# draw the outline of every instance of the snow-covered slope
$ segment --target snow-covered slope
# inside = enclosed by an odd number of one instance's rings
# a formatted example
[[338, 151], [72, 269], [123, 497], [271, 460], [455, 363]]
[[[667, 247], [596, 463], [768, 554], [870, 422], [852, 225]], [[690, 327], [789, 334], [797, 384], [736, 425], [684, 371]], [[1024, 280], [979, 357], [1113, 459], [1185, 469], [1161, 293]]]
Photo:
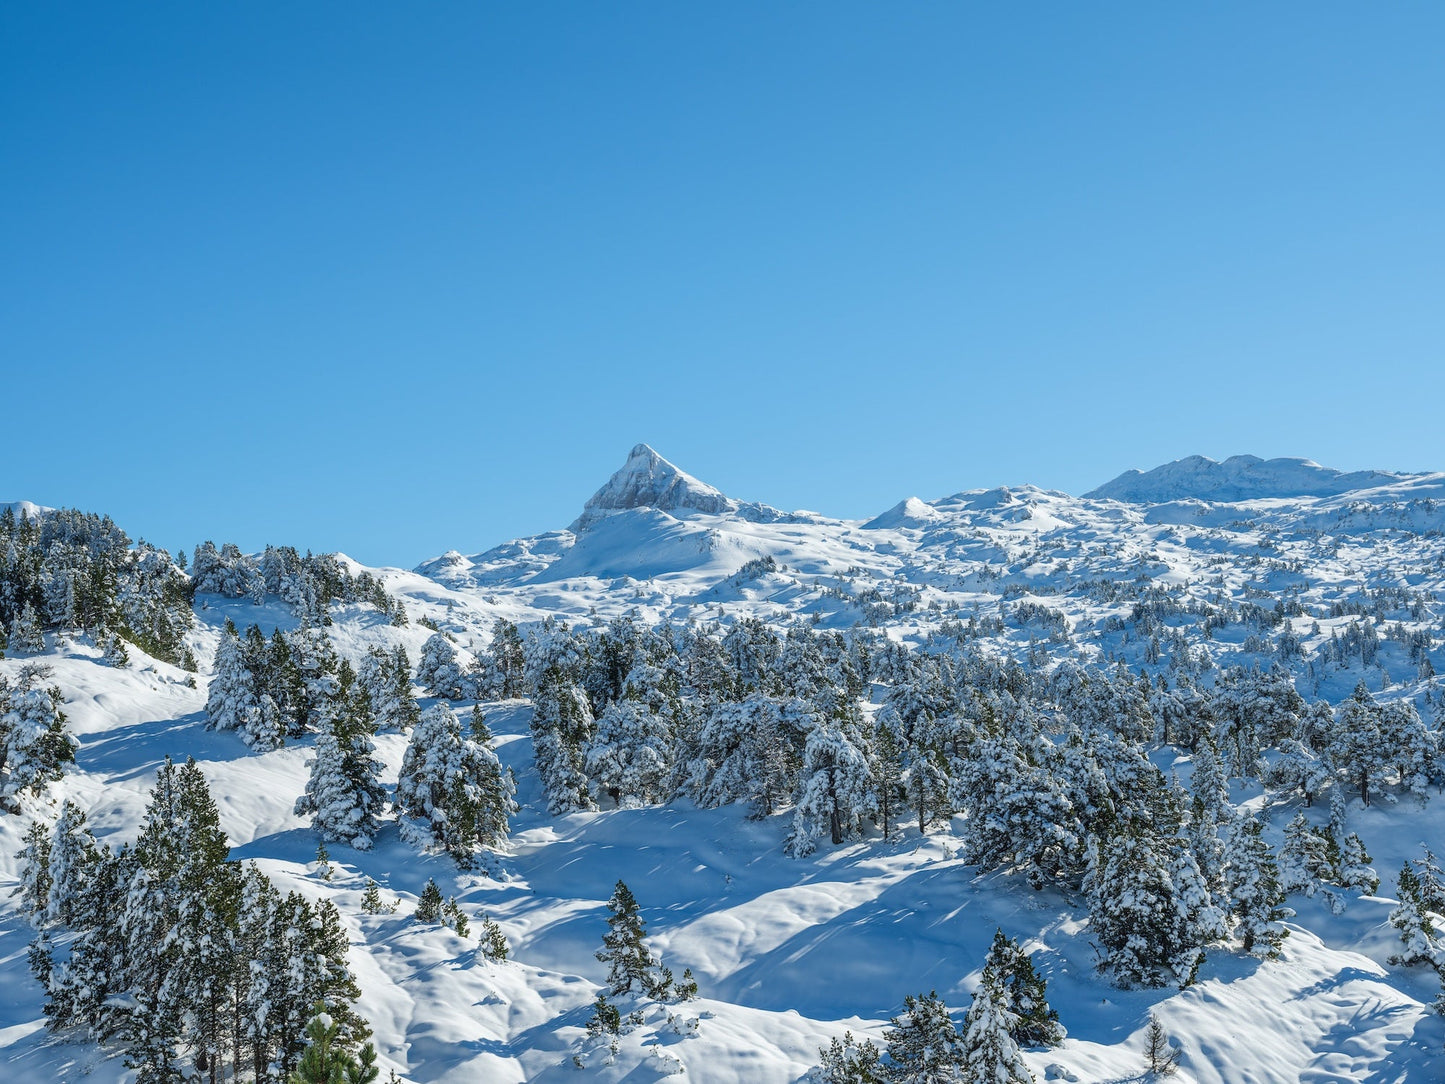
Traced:
[[1230, 502], [1275, 498], [1331, 496], [1396, 483], [1412, 476], [1377, 471], [1341, 472], [1302, 458], [1278, 458], [1265, 460], [1249, 455], [1232, 456], [1221, 462], [1197, 454], [1144, 472], [1129, 470], [1084, 496], [1150, 505], [1184, 499]]
[[[291, 804], [304, 787], [313, 737], [261, 755], [203, 726], [207, 674], [191, 689], [183, 672], [133, 650], [130, 669], [110, 669], [92, 643], [53, 643], [47, 656], [80, 747], [75, 768], [49, 795], [81, 802], [102, 841], [132, 841], [161, 758], [195, 755], [208, 779], [237, 858], [253, 859], [283, 887], [334, 900], [342, 912], [382, 1063], [409, 1081], [659, 1080], [798, 1082], [817, 1061], [819, 1047], [846, 1029], [878, 1039], [905, 996], [935, 988], [960, 1019], [996, 927], [1018, 937], [1031, 954], [1071, 1037], [1061, 1048], [1025, 1054], [1037, 1080], [1139, 1080], [1144, 1029], [1153, 1011], [1183, 1046], [1180, 1081], [1429, 1081], [1445, 1079], [1445, 1027], [1430, 1008], [1440, 983], [1421, 969], [1389, 968], [1392, 874], [1425, 843], [1445, 852], [1445, 822], [1410, 799], [1348, 811], [1386, 881], [1377, 897], [1352, 893], [1342, 914], [1302, 896], [1281, 958], [1267, 961], [1214, 951], [1189, 990], [1116, 990], [1100, 980], [1083, 902], [1000, 873], [981, 876], [960, 857], [952, 826], [865, 839], [792, 860], [780, 852], [789, 813], [749, 821], [742, 809], [699, 810], [683, 799], [662, 807], [547, 816], [532, 758], [525, 701], [482, 705], [523, 803], [508, 847], [488, 873], [458, 871], [445, 856], [421, 856], [387, 827], [371, 852], [332, 847], [337, 876], [323, 881], [310, 863], [317, 841]], [[1024, 486], [962, 492], [929, 503], [912, 497], [866, 523], [779, 511], [730, 499], [640, 444], [569, 529], [513, 541], [470, 557], [454, 550], [411, 570], [372, 570], [414, 619], [397, 629], [362, 605], [337, 607], [328, 634], [354, 664], [370, 646], [405, 646], [414, 660], [433, 623], [480, 650], [499, 616], [526, 626], [552, 615], [589, 629], [633, 609], [647, 622], [764, 620], [846, 630], [858, 625], [929, 650], [967, 640], [1020, 659], [1088, 661], [1170, 674], [1185, 639], [1189, 667], [1287, 664], [1302, 694], [1339, 700], [1360, 680], [1422, 704], [1434, 688], [1414, 646], [1392, 632], [1439, 634], [1445, 614], [1445, 475], [1338, 474], [1305, 462], [1248, 459], [1125, 477], [1085, 498]], [[26, 817], [0, 816], [0, 1052], [4, 1081], [128, 1080], [119, 1059], [44, 1032], [41, 992], [26, 970], [28, 930], [8, 895]], [[611, 1056], [582, 1027], [606, 973], [594, 956], [605, 925], [605, 902], [620, 877], [637, 891], [653, 942], [673, 970], [693, 969], [702, 1000], [650, 1016]], [[498, 920], [514, 948], [509, 962], [487, 962], [470, 939], [408, 917], [428, 876], [466, 907]], [[226, 618], [269, 631], [295, 625], [288, 607], [206, 598], [190, 642], [206, 669]], [[1315, 666], [1331, 643], [1364, 623], [1379, 629], [1375, 656]], [[363, 915], [360, 896], [368, 876], [404, 903], [395, 915]], [[1273, 839], [1296, 807], [1269, 809], [1258, 785], [1233, 792], [1235, 803], [1270, 816]], [[406, 737], [383, 733], [377, 745], [394, 783]], [[1154, 663], [1137, 615], [1153, 606], [1164, 647]], [[1242, 614], [1270, 612], [1288, 602], [1279, 626], [1251, 625]], [[1163, 750], [1157, 763], [1188, 777], [1189, 757]], [[1300, 641], [1299, 656], [1279, 652], [1285, 630]], [[0, 660], [11, 679], [30, 658]], [[1445, 667], [1432, 637], [1424, 658]]]

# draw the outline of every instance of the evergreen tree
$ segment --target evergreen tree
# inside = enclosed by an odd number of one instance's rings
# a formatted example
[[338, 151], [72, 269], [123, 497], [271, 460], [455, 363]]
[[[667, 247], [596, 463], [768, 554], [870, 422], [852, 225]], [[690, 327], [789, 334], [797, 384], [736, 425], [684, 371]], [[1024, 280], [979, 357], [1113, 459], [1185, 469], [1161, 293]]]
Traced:
[[488, 960], [503, 961], [507, 959], [510, 952], [510, 947], [503, 932], [498, 924], [483, 914], [481, 920], [480, 946], [482, 953]]
[[905, 1012], [890, 1019], [890, 1027], [884, 1032], [888, 1061], [885, 1079], [893, 1084], [941, 1084], [957, 1080], [968, 1056], [968, 1049], [949, 1016], [945, 1005], [934, 991], [927, 995], [905, 996]]
[[402, 837], [417, 846], [444, 848], [460, 866], [471, 867], [477, 847], [499, 846], [506, 838], [509, 817], [516, 811], [515, 786], [490, 748], [475, 739], [463, 737], [459, 720], [449, 706], [440, 702], [427, 710], [413, 731], [400, 770], [394, 805], [402, 819]]
[[1027, 1046], [1055, 1046], [1064, 1040], [1065, 1032], [1059, 1022], [1057, 1013], [1047, 1002], [1045, 980], [1036, 973], [1031, 959], [1019, 946], [1017, 940], [1005, 937], [1000, 928], [996, 933], [983, 967], [983, 983], [1013, 1018], [1009, 1034], [1016, 1043]]
[[19, 808], [18, 798], [25, 793], [39, 794], [47, 784], [62, 779], [65, 765], [73, 763], [79, 744], [65, 729], [66, 715], [59, 709], [64, 700], [58, 687], [36, 687], [35, 683], [46, 675], [47, 669], [26, 668], [22, 670], [18, 689], [0, 688], [0, 807], [14, 811]]
[[1339, 884], [1343, 887], [1360, 889], [1364, 894], [1372, 895], [1378, 890], [1379, 878], [1376, 872], [1369, 864], [1372, 860], [1359, 836], [1353, 832], [1346, 835], [1340, 845]]
[[633, 992], [635, 984], [639, 992], [649, 992], [654, 987], [658, 962], [646, 943], [645, 924], [634, 896], [625, 883], [619, 879], [607, 904], [609, 914], [607, 931], [603, 937], [603, 947], [595, 954], [598, 960], [609, 965], [607, 982], [610, 994], [615, 995]]
[[369, 850], [379, 828], [378, 818], [385, 807], [387, 796], [380, 779], [383, 766], [376, 756], [372, 736], [375, 726], [366, 689], [358, 687], [347, 700], [345, 710], [332, 717], [326, 730], [318, 738], [305, 793], [295, 803], [296, 815], [311, 814], [313, 826], [324, 841], [345, 841], [360, 850]]
[[443, 898], [439, 888], [433, 879], [429, 879], [418, 900], [414, 916], [416, 921], [424, 923], [440, 923]]
[[1406, 966], [1422, 963], [1438, 966], [1437, 934], [1430, 914], [1423, 904], [1419, 878], [1409, 861], [1402, 868], [1398, 881], [1398, 903], [1389, 916], [1389, 923], [1398, 931], [1402, 947], [1389, 957], [1388, 962], [1393, 965]]
[[820, 1065], [814, 1077], [820, 1084], [882, 1084], [885, 1070], [881, 1062], [882, 1052], [872, 1040], [865, 1039], [860, 1043], [849, 1030], [841, 1040], [835, 1037], [828, 1046], [820, 1049]]
[[1334, 879], [1334, 868], [1329, 856], [1329, 842], [1326, 836], [1312, 827], [1302, 813], [1297, 813], [1286, 828], [1278, 862], [1281, 888], [1285, 893], [1300, 892], [1313, 898], [1321, 881]]
[[46, 650], [46, 646], [40, 618], [34, 606], [28, 601], [11, 623], [7, 639], [7, 649], [12, 653], [40, 654]]
[[969, 1080], [985, 1081], [991, 1084], [1033, 1084], [1034, 1079], [1021, 1056], [1012, 1034], [1016, 1026], [1014, 1015], [1007, 1007], [1001, 991], [985, 981], [975, 995], [965, 1021], [963, 1040], [965, 1071]]
[[1089, 898], [1091, 931], [1105, 953], [1102, 967], [1120, 987], [1154, 987], [1172, 981], [1183, 987], [1192, 983], [1203, 956], [1203, 946], [1216, 936], [1219, 923], [1203, 879], [1190, 854], [1175, 841], [1162, 842], [1138, 822], [1130, 822], [1096, 844], [1085, 886]]
[[47, 923], [72, 927], [76, 903], [82, 896], [98, 859], [98, 850], [93, 836], [86, 825], [85, 812], [67, 798], [55, 824], [49, 847], [48, 875], [50, 884], [44, 914]]
[[444, 633], [436, 632], [424, 643], [417, 669], [417, 681], [430, 695], [452, 701], [464, 699], [468, 691], [464, 680], [462, 666], [455, 648]]
[[1230, 911], [1235, 920], [1244, 951], [1271, 957], [1277, 956], [1287, 932], [1278, 923], [1293, 913], [1283, 905], [1284, 895], [1275, 858], [1262, 834], [1262, 825], [1252, 817], [1246, 817], [1237, 822], [1227, 845], [1226, 885], [1231, 904]]
[[1179, 1051], [1170, 1044], [1167, 1035], [1157, 1017], [1151, 1012], [1145, 1035], [1145, 1064], [1146, 1072], [1159, 1076], [1170, 1075], [1176, 1070], [1179, 1058]]
[[287, 1084], [369, 1084], [377, 1079], [379, 1071], [375, 1064], [377, 1054], [371, 1043], [364, 1044], [358, 1056], [348, 1049], [342, 1037], [340, 1024], [323, 1011], [319, 1011], [308, 1021], [305, 1031], [307, 1045], [296, 1067], [287, 1077]]
[[548, 620], [534, 633], [527, 646], [527, 680], [532, 692], [534, 709], [530, 726], [535, 760], [550, 812], [555, 815], [594, 808], [585, 767], [585, 752], [595, 729], [594, 714], [580, 680], [586, 663], [584, 647], [564, 624], [556, 625]]
[[855, 705], [844, 705], [828, 718], [820, 719], [808, 735], [792, 832], [786, 843], [787, 851], [794, 856], [805, 856], [815, 849], [817, 839], [826, 831], [835, 846], [861, 833], [863, 819], [877, 809], [862, 721]]

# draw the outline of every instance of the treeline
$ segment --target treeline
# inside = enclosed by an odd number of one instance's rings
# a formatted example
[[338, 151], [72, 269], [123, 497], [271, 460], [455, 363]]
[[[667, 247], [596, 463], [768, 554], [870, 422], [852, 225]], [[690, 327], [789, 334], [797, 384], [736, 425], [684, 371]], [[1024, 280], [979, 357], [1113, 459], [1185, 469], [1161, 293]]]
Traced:
[[195, 593], [210, 593], [262, 602], [270, 595], [280, 599], [307, 623], [330, 625], [329, 607], [334, 603], [363, 602], [373, 605], [399, 627], [408, 623], [404, 608], [370, 572], [351, 573], [334, 554], [300, 554], [291, 546], [268, 546], [259, 558], [243, 554], [234, 544], [196, 546], [189, 577], [183, 559], [142, 541], [134, 543], [109, 517], [72, 509], [50, 510], [33, 517], [8, 506], [0, 511], [0, 650], [24, 653], [44, 652], [46, 631], [85, 632], [106, 649], [109, 662], [125, 665], [124, 640], [154, 657], [191, 670], [198, 668], [183, 639], [194, 624], [192, 604]]
[[[787, 850], [796, 855], [879, 831], [887, 838], [906, 818], [923, 831], [951, 817], [971, 863], [1086, 896], [1106, 969], [1120, 985], [1188, 984], [1210, 945], [1234, 942], [1247, 951], [1271, 955], [1281, 943], [1285, 891], [1371, 889], [1377, 882], [1363, 844], [1345, 823], [1346, 797], [1409, 794], [1423, 802], [1442, 777], [1438, 735], [1406, 699], [1380, 703], [1362, 684], [1338, 706], [1303, 700], [1284, 668], [1214, 670], [1205, 680], [1063, 664], [1039, 671], [965, 647], [938, 654], [912, 652], [861, 629], [844, 636], [797, 626], [784, 633], [748, 619], [723, 630], [644, 627], [629, 616], [586, 634], [548, 620], [524, 638], [502, 621], [488, 649], [468, 659], [439, 632], [425, 646], [419, 677], [437, 696], [530, 696], [534, 754], [551, 812], [656, 804], [682, 795], [706, 807], [743, 802], [757, 816], [790, 810]], [[1267, 785], [1276, 801], [1329, 802], [1330, 820], [1272, 850], [1258, 821], [1235, 810], [1228, 801], [1230, 777]], [[1163, 744], [1193, 754], [1189, 787], [1160, 771], [1149, 755]]]
[[0, 511], [0, 631], [12, 652], [43, 652], [45, 630], [70, 630], [88, 633], [101, 645], [118, 637], [133, 643], [152, 656], [181, 666], [188, 661], [183, 637], [193, 624], [190, 582], [168, 553], [143, 542], [135, 543], [108, 517], [65, 508], [31, 518], [8, 507]]
[[19, 895], [38, 932], [29, 954], [32, 971], [48, 993], [45, 1012], [52, 1031], [81, 1031], [97, 1041], [119, 1048], [141, 1084], [168, 1084], [185, 1079], [231, 1080], [284, 1081], [307, 1048], [307, 1022], [321, 1011], [337, 1026], [330, 1043], [339, 1052], [358, 1053], [370, 1030], [352, 1007], [360, 992], [347, 962], [348, 937], [330, 900], [311, 901], [296, 891], [284, 895], [253, 865], [233, 861], [203, 774], [192, 759], [177, 768], [168, 758], [157, 774], [136, 844], [115, 849], [96, 842], [79, 807], [67, 800], [53, 826], [37, 819], [26, 835]]
[[229, 598], [249, 598], [258, 605], [271, 595], [287, 603], [301, 620], [319, 625], [330, 625], [329, 607], [334, 603], [365, 602], [372, 604], [400, 628], [409, 622], [403, 607], [368, 570], [353, 574], [332, 554], [301, 554], [293, 547], [268, 545], [259, 558], [242, 553], [234, 543], [224, 543], [219, 549], [209, 540], [194, 548], [191, 575], [195, 593], [214, 593]]

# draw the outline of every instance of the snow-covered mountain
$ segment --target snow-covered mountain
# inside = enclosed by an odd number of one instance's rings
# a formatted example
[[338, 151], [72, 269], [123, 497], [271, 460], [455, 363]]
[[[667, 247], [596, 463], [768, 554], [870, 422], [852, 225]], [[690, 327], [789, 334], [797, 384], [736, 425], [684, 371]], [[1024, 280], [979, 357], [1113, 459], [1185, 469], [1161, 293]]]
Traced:
[[1293, 458], [1262, 459], [1248, 455], [1232, 456], [1221, 462], [1197, 454], [1145, 471], [1129, 470], [1084, 496], [1143, 504], [1154, 504], [1187, 499], [1227, 502], [1285, 498], [1334, 496], [1356, 490], [1372, 489], [1410, 480], [1416, 476], [1377, 471], [1340, 472], [1307, 459]]
[[[1069, 1039], [1023, 1055], [1036, 1080], [1138, 1080], [1148, 1016], [1158, 1016], [1182, 1050], [1181, 1081], [1445, 1080], [1445, 1027], [1431, 1008], [1441, 983], [1428, 966], [1392, 967], [1395, 874], [1427, 844], [1445, 851], [1438, 801], [1398, 783], [1368, 807], [1342, 788], [1341, 817], [1368, 845], [1381, 887], [1292, 895], [1295, 915], [1278, 959], [1261, 960], [1232, 946], [1212, 947], [1193, 986], [1120, 990], [1098, 974], [1099, 949], [1083, 894], [968, 864], [961, 814], [919, 833], [916, 821], [792, 858], [782, 853], [794, 809], [753, 819], [739, 803], [708, 809], [684, 792], [665, 803], [551, 815], [533, 754], [533, 704], [523, 698], [482, 702], [497, 753], [520, 787], [510, 842], [473, 872], [416, 849], [388, 825], [369, 851], [334, 844], [329, 880], [312, 863], [317, 838], [295, 807], [318, 747], [313, 733], [262, 753], [205, 726], [208, 687], [225, 624], [294, 631], [313, 598], [259, 589], [198, 596], [186, 645], [202, 663], [193, 676], [130, 645], [130, 666], [116, 669], [89, 636], [50, 632], [44, 654], [11, 651], [0, 672], [13, 686], [26, 664], [47, 663], [79, 746], [74, 767], [21, 814], [0, 814], [0, 1039], [8, 1081], [133, 1080], [113, 1049], [44, 1030], [43, 995], [25, 965], [31, 931], [12, 896], [25, 825], [75, 799], [102, 843], [133, 842], [161, 759], [195, 756], [210, 785], [234, 857], [254, 861], [280, 888], [336, 903], [383, 1067], [410, 1082], [579, 1079], [801, 1082], [844, 1030], [879, 1041], [908, 996], [935, 988], [961, 1024], [996, 928], [1018, 939], [1043, 975]], [[1434, 719], [1445, 629], [1445, 474], [1339, 473], [1305, 460], [1192, 459], [1122, 476], [1082, 497], [1026, 486], [971, 490], [928, 501], [912, 496], [868, 521], [786, 512], [727, 496], [639, 444], [570, 526], [468, 555], [453, 550], [407, 571], [336, 562], [349, 575], [372, 577], [412, 620], [399, 626], [366, 600], [331, 603], [325, 637], [355, 669], [373, 648], [404, 648], [414, 663], [439, 628], [466, 665], [488, 653], [499, 618], [532, 633], [549, 617], [591, 634], [632, 612], [640, 624], [723, 634], [754, 617], [775, 630], [867, 638], [875, 657], [902, 643], [915, 652], [1016, 660], [1031, 673], [1078, 666], [1196, 688], [1281, 666], [1303, 698], [1340, 704], [1359, 687]], [[697, 976], [701, 1001], [639, 1008], [644, 1020], [610, 1049], [583, 1029], [607, 971], [595, 957], [616, 880], [631, 884], [664, 961]], [[467, 910], [498, 921], [513, 949], [507, 962], [488, 961], [470, 937], [409, 917], [428, 877]], [[1231, 811], [1261, 817], [1275, 846], [1297, 812], [1324, 826], [1332, 811], [1252, 777], [1230, 784]], [[1188, 784], [1197, 762], [1185, 746], [1154, 744], [1149, 761]], [[385, 730], [375, 738], [387, 786], [395, 785], [409, 737]], [[877, 676], [864, 691], [858, 712], [871, 725], [886, 708], [892, 677]], [[393, 915], [362, 910], [367, 879], [403, 906]]]

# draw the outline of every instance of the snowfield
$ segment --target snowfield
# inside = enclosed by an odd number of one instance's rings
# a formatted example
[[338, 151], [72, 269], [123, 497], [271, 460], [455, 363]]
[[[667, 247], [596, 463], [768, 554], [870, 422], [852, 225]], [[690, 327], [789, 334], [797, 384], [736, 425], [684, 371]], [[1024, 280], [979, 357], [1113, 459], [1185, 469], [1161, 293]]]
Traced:
[[[1145, 1027], [1154, 1012], [1181, 1052], [1178, 1080], [1215, 1084], [1303, 1081], [1445, 1081], [1445, 1022], [1433, 1011], [1441, 980], [1428, 967], [1391, 967], [1395, 874], [1426, 845], [1445, 854], [1441, 799], [1392, 794], [1366, 808], [1352, 795], [1347, 812], [1382, 878], [1378, 897], [1346, 890], [1341, 911], [1297, 894], [1280, 958], [1262, 961], [1231, 947], [1212, 948], [1192, 987], [1122, 991], [1101, 978], [1084, 900], [1001, 871], [982, 874], [968, 863], [948, 822], [923, 835], [906, 814], [891, 840], [878, 833], [796, 859], [783, 854], [791, 810], [753, 821], [740, 806], [702, 810], [684, 798], [646, 808], [548, 815], [532, 754], [529, 701], [482, 703], [498, 755], [518, 779], [510, 841], [472, 872], [403, 843], [391, 823], [368, 852], [333, 843], [329, 881], [315, 868], [316, 836], [292, 806], [305, 787], [314, 735], [261, 754], [204, 724], [208, 675], [224, 625], [295, 628], [291, 606], [199, 595], [189, 643], [202, 666], [197, 678], [131, 648], [129, 668], [111, 668], [88, 638], [50, 635], [45, 655], [79, 748], [74, 766], [22, 815], [0, 815], [0, 1081], [131, 1081], [116, 1052], [44, 1029], [44, 995], [26, 965], [32, 930], [12, 896], [25, 826], [73, 798], [101, 843], [133, 842], [162, 759], [194, 757], [206, 776], [235, 859], [253, 860], [283, 889], [331, 899], [341, 911], [382, 1071], [420, 1082], [599, 1081], [800, 1082], [819, 1061], [819, 1048], [846, 1031], [878, 1041], [906, 995], [937, 991], [961, 1023], [996, 929], [1018, 939], [1042, 976], [1068, 1037], [1060, 1047], [1023, 1051], [1037, 1081], [1141, 1081]], [[971, 621], [988, 650], [1046, 666], [1059, 659], [1162, 673], [1177, 638], [1213, 667], [1267, 665], [1273, 656], [1238, 622], [1204, 634], [1177, 613], [1163, 619], [1164, 661], [1128, 625], [1137, 600], [1119, 587], [1147, 583], [1211, 605], [1297, 600], [1302, 612], [1283, 619], [1301, 646], [1290, 666], [1302, 696], [1339, 702], [1363, 679], [1386, 699], [1411, 698], [1434, 726], [1435, 683], [1390, 629], [1441, 631], [1445, 607], [1445, 475], [1339, 474], [1302, 460], [1192, 460], [1122, 476], [1085, 499], [1026, 486], [960, 493], [927, 503], [912, 496], [871, 521], [844, 521], [739, 502], [690, 477], [641, 444], [570, 528], [467, 556], [452, 551], [410, 570], [371, 569], [412, 619], [401, 629], [360, 603], [334, 607], [329, 636], [354, 666], [370, 647], [404, 646], [415, 663], [434, 621], [466, 653], [483, 651], [498, 617], [528, 627], [551, 616], [588, 629], [635, 610], [641, 623], [734, 622], [746, 617], [837, 631], [865, 625], [920, 650], [960, 637]], [[617, 880], [630, 885], [664, 964], [697, 977], [698, 1000], [644, 1007], [644, 1021], [610, 1049], [584, 1029], [608, 969], [595, 958]], [[1431, 602], [1390, 611], [1372, 661], [1311, 662], [1362, 618], [1349, 604], [1385, 586]], [[476, 939], [410, 918], [428, 877], [466, 910], [498, 922], [512, 946], [508, 961], [485, 959]], [[1230, 800], [1265, 817], [1273, 844], [1302, 805], [1236, 782]], [[376, 737], [388, 787], [396, 784], [407, 736], [386, 731]], [[368, 877], [401, 906], [394, 914], [364, 915], [360, 902]], [[1167, 746], [1153, 755], [1160, 769], [1190, 778], [1189, 754]], [[33, 655], [0, 660], [11, 680]]]

